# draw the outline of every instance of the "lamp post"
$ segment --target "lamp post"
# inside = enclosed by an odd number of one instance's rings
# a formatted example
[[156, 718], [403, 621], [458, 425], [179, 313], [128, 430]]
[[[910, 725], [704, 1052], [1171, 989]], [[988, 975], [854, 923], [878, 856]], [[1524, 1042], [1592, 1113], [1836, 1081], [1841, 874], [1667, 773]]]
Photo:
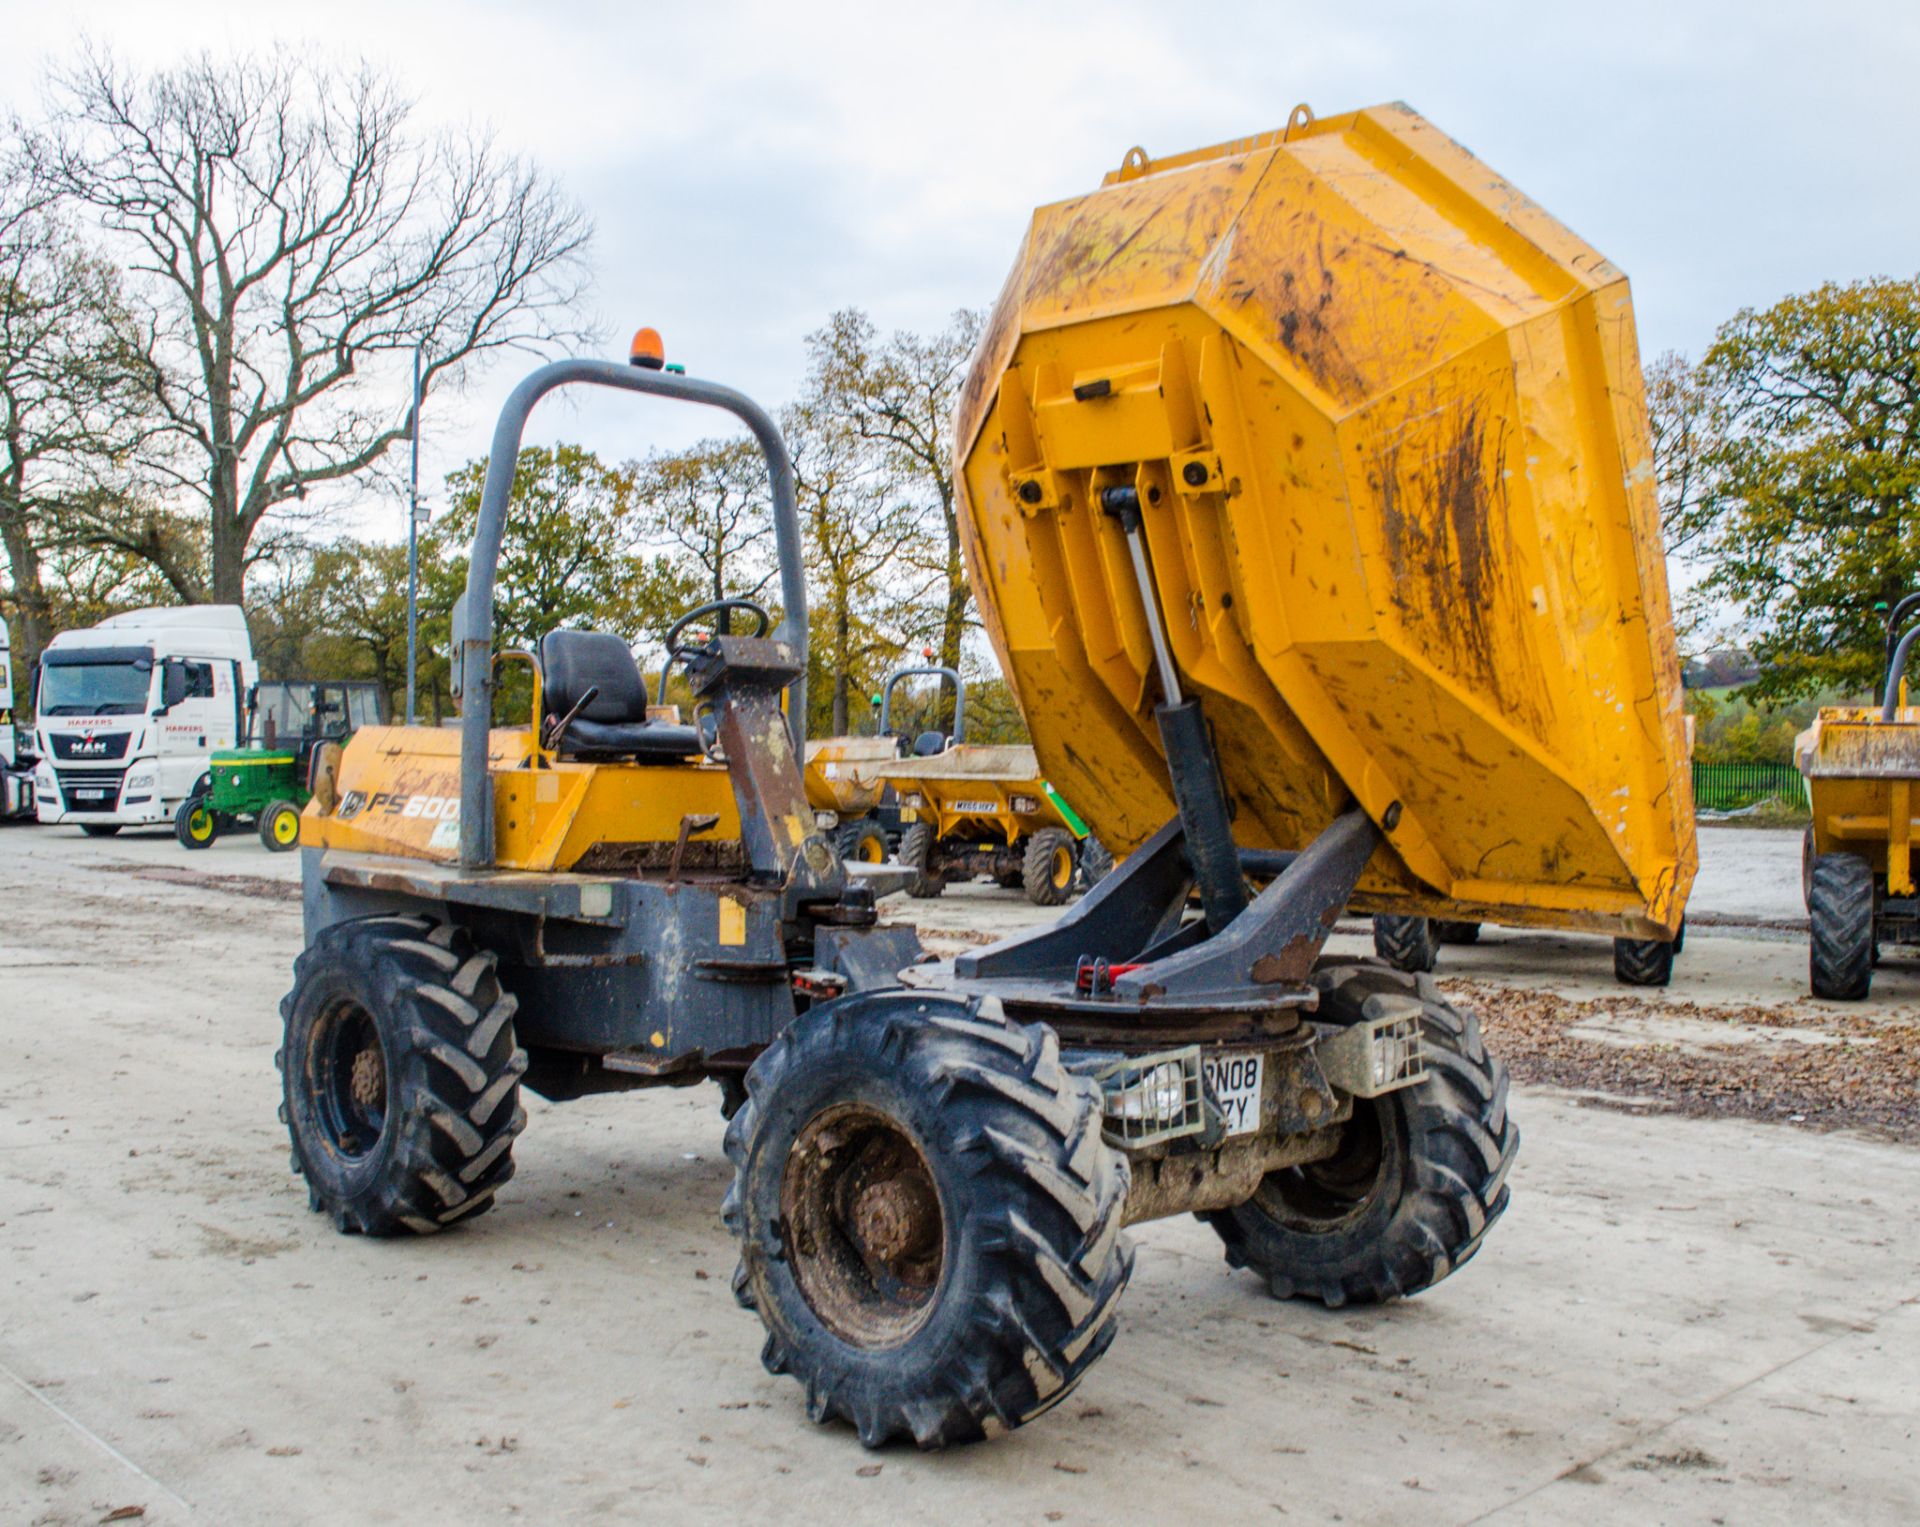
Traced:
[[411, 454], [408, 553], [406, 721], [412, 727], [416, 718], [418, 534], [420, 514], [419, 499], [419, 458], [422, 356], [423, 346], [417, 344], [414, 350], [412, 400], [410, 415]]

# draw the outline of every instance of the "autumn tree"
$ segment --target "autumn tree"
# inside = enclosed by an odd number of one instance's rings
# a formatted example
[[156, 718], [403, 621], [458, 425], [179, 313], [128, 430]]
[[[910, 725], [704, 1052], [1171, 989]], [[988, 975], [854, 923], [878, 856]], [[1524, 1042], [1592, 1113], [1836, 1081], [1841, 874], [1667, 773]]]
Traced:
[[929, 520], [923, 534], [902, 551], [901, 566], [934, 576], [937, 588], [930, 633], [942, 664], [960, 666], [972, 601], [960, 536], [952, 446], [953, 412], [981, 326], [979, 313], [958, 311], [943, 331], [929, 337], [901, 331], [883, 340], [871, 319], [856, 308], [834, 313], [826, 326], [809, 337], [808, 401], [884, 452], [887, 463]]
[[631, 469], [646, 539], [663, 549], [700, 590], [695, 603], [734, 597], [757, 599], [776, 581], [777, 565], [771, 553], [773, 528], [766, 460], [752, 439], [705, 439], [682, 451], [654, 453]]
[[494, 351], [563, 344], [575, 338], [590, 223], [551, 179], [480, 131], [424, 131], [396, 82], [366, 62], [340, 69], [304, 52], [280, 50], [225, 60], [202, 54], [173, 69], [137, 74], [96, 50], [51, 75], [44, 123], [14, 122], [34, 184], [102, 228], [128, 272], [127, 293], [153, 361], [151, 401], [164, 423], [166, 449], [149, 463], [168, 493], [197, 505], [207, 527], [207, 566], [194, 577], [194, 596], [239, 603], [254, 539], [271, 514], [374, 467], [407, 430], [403, 411], [390, 406], [401, 354], [425, 347], [425, 387], [456, 379]]
[[1723, 325], [1702, 363], [1700, 382], [1712, 399], [1711, 436], [1703, 458], [1708, 484], [1684, 522], [1709, 570], [1701, 594], [1731, 603], [1747, 625], [1762, 672], [1753, 689], [1758, 698], [1787, 698], [1834, 686], [1861, 693], [1877, 690], [1882, 662], [1883, 608], [1920, 584], [1920, 280], [1880, 278], [1845, 284], [1830, 283], [1760, 311], [1744, 310]]
[[902, 495], [886, 457], [845, 423], [808, 402], [787, 410], [781, 423], [794, 461], [809, 573], [811, 731], [816, 735], [848, 736], [869, 709], [868, 697], [901, 653], [916, 607], [924, 601], [929, 579], [911, 565], [910, 554], [921, 537], [923, 516]]

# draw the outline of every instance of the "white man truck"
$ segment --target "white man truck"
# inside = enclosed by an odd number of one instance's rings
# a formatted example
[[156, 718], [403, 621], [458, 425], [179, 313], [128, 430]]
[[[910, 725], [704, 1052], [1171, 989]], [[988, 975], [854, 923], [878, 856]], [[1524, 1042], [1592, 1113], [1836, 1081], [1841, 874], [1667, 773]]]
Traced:
[[4, 621], [0, 619], [0, 822], [30, 820], [35, 817], [35, 761], [32, 748], [15, 707], [9, 633]]
[[131, 825], [171, 826], [175, 810], [205, 775], [211, 752], [235, 747], [244, 732], [244, 700], [258, 677], [243, 612], [237, 605], [136, 610], [53, 638], [39, 663], [36, 696], [37, 766], [35, 795], [40, 822], [74, 824], [91, 836], [107, 836]]

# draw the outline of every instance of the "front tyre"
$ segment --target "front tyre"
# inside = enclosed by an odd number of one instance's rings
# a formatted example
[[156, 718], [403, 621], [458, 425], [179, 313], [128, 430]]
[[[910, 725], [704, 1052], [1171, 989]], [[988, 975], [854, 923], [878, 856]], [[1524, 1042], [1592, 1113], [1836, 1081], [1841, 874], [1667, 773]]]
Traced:
[[936, 898], [942, 894], [946, 885], [945, 877], [933, 868], [933, 857], [936, 846], [932, 826], [922, 822], [916, 822], [907, 826], [900, 840], [898, 862], [914, 873], [907, 889], [909, 896], [918, 899]]
[[835, 834], [836, 848], [843, 863], [863, 863], [879, 865], [886, 861], [888, 849], [885, 832], [876, 818], [869, 817], [841, 823]]
[[257, 830], [262, 843], [270, 852], [287, 852], [297, 847], [299, 838], [300, 807], [290, 800], [280, 799], [268, 804], [259, 817]]
[[1319, 1018], [1342, 1023], [1406, 1014], [1420, 1019], [1428, 1073], [1424, 1081], [1371, 1100], [1358, 1098], [1332, 1157], [1269, 1174], [1246, 1204], [1202, 1216], [1224, 1241], [1228, 1262], [1258, 1272], [1276, 1298], [1311, 1298], [1332, 1307], [1409, 1296], [1434, 1285], [1469, 1260], [1510, 1200], [1506, 1179], [1518, 1147], [1519, 1131], [1507, 1114], [1508, 1077], [1505, 1066], [1486, 1052], [1475, 1015], [1444, 1000], [1432, 982], [1364, 963], [1323, 960], [1311, 978], [1321, 992]]
[[1065, 903], [1072, 890], [1077, 867], [1076, 844], [1070, 833], [1058, 828], [1046, 828], [1032, 834], [1025, 846], [1022, 863], [1022, 880], [1027, 900], [1035, 906], [1055, 906]]
[[748, 1100], [729, 1126], [725, 1145], [736, 1174], [722, 1213], [742, 1246], [735, 1293], [766, 1325], [765, 1367], [801, 1381], [813, 1420], [845, 1419], [869, 1448], [905, 1436], [928, 1449], [999, 1434], [1033, 1419], [1067, 1395], [1113, 1339], [1113, 1314], [1133, 1261], [1120, 1230], [1129, 1177], [1125, 1158], [1102, 1141], [1098, 1085], [1063, 1069], [1051, 1030], [1007, 1023], [994, 1005], [894, 992], [858, 995], [811, 1009], [767, 1049], [748, 1073]]
[[182, 802], [174, 816], [174, 830], [177, 841], [186, 849], [197, 850], [209, 848], [218, 836], [219, 827], [215, 815], [202, 796], [193, 796]]
[[290, 1129], [294, 1169], [308, 1180], [310, 1208], [330, 1214], [339, 1230], [380, 1236], [431, 1232], [485, 1210], [512, 1173], [511, 1143], [526, 1123], [517, 1088], [528, 1062], [511, 1025], [516, 999], [501, 990], [492, 953], [476, 950], [464, 931], [421, 916], [382, 916], [339, 924], [323, 932], [296, 960], [294, 986], [282, 1003], [284, 1046], [275, 1059], [283, 1075], [282, 1119]]
[[1873, 870], [1866, 859], [1852, 854], [1826, 854], [1812, 859], [1808, 899], [1810, 991], [1816, 998], [1858, 1002], [1870, 993], [1875, 952], [1875, 884]]

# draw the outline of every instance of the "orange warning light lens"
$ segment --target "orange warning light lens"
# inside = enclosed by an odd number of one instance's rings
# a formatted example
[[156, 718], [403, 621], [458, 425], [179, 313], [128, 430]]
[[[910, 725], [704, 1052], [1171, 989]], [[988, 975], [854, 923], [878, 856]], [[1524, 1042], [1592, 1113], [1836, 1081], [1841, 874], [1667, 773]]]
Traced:
[[664, 365], [664, 346], [662, 338], [658, 331], [650, 327], [642, 327], [634, 335], [630, 344], [629, 356], [630, 364], [651, 369], [661, 369]]

